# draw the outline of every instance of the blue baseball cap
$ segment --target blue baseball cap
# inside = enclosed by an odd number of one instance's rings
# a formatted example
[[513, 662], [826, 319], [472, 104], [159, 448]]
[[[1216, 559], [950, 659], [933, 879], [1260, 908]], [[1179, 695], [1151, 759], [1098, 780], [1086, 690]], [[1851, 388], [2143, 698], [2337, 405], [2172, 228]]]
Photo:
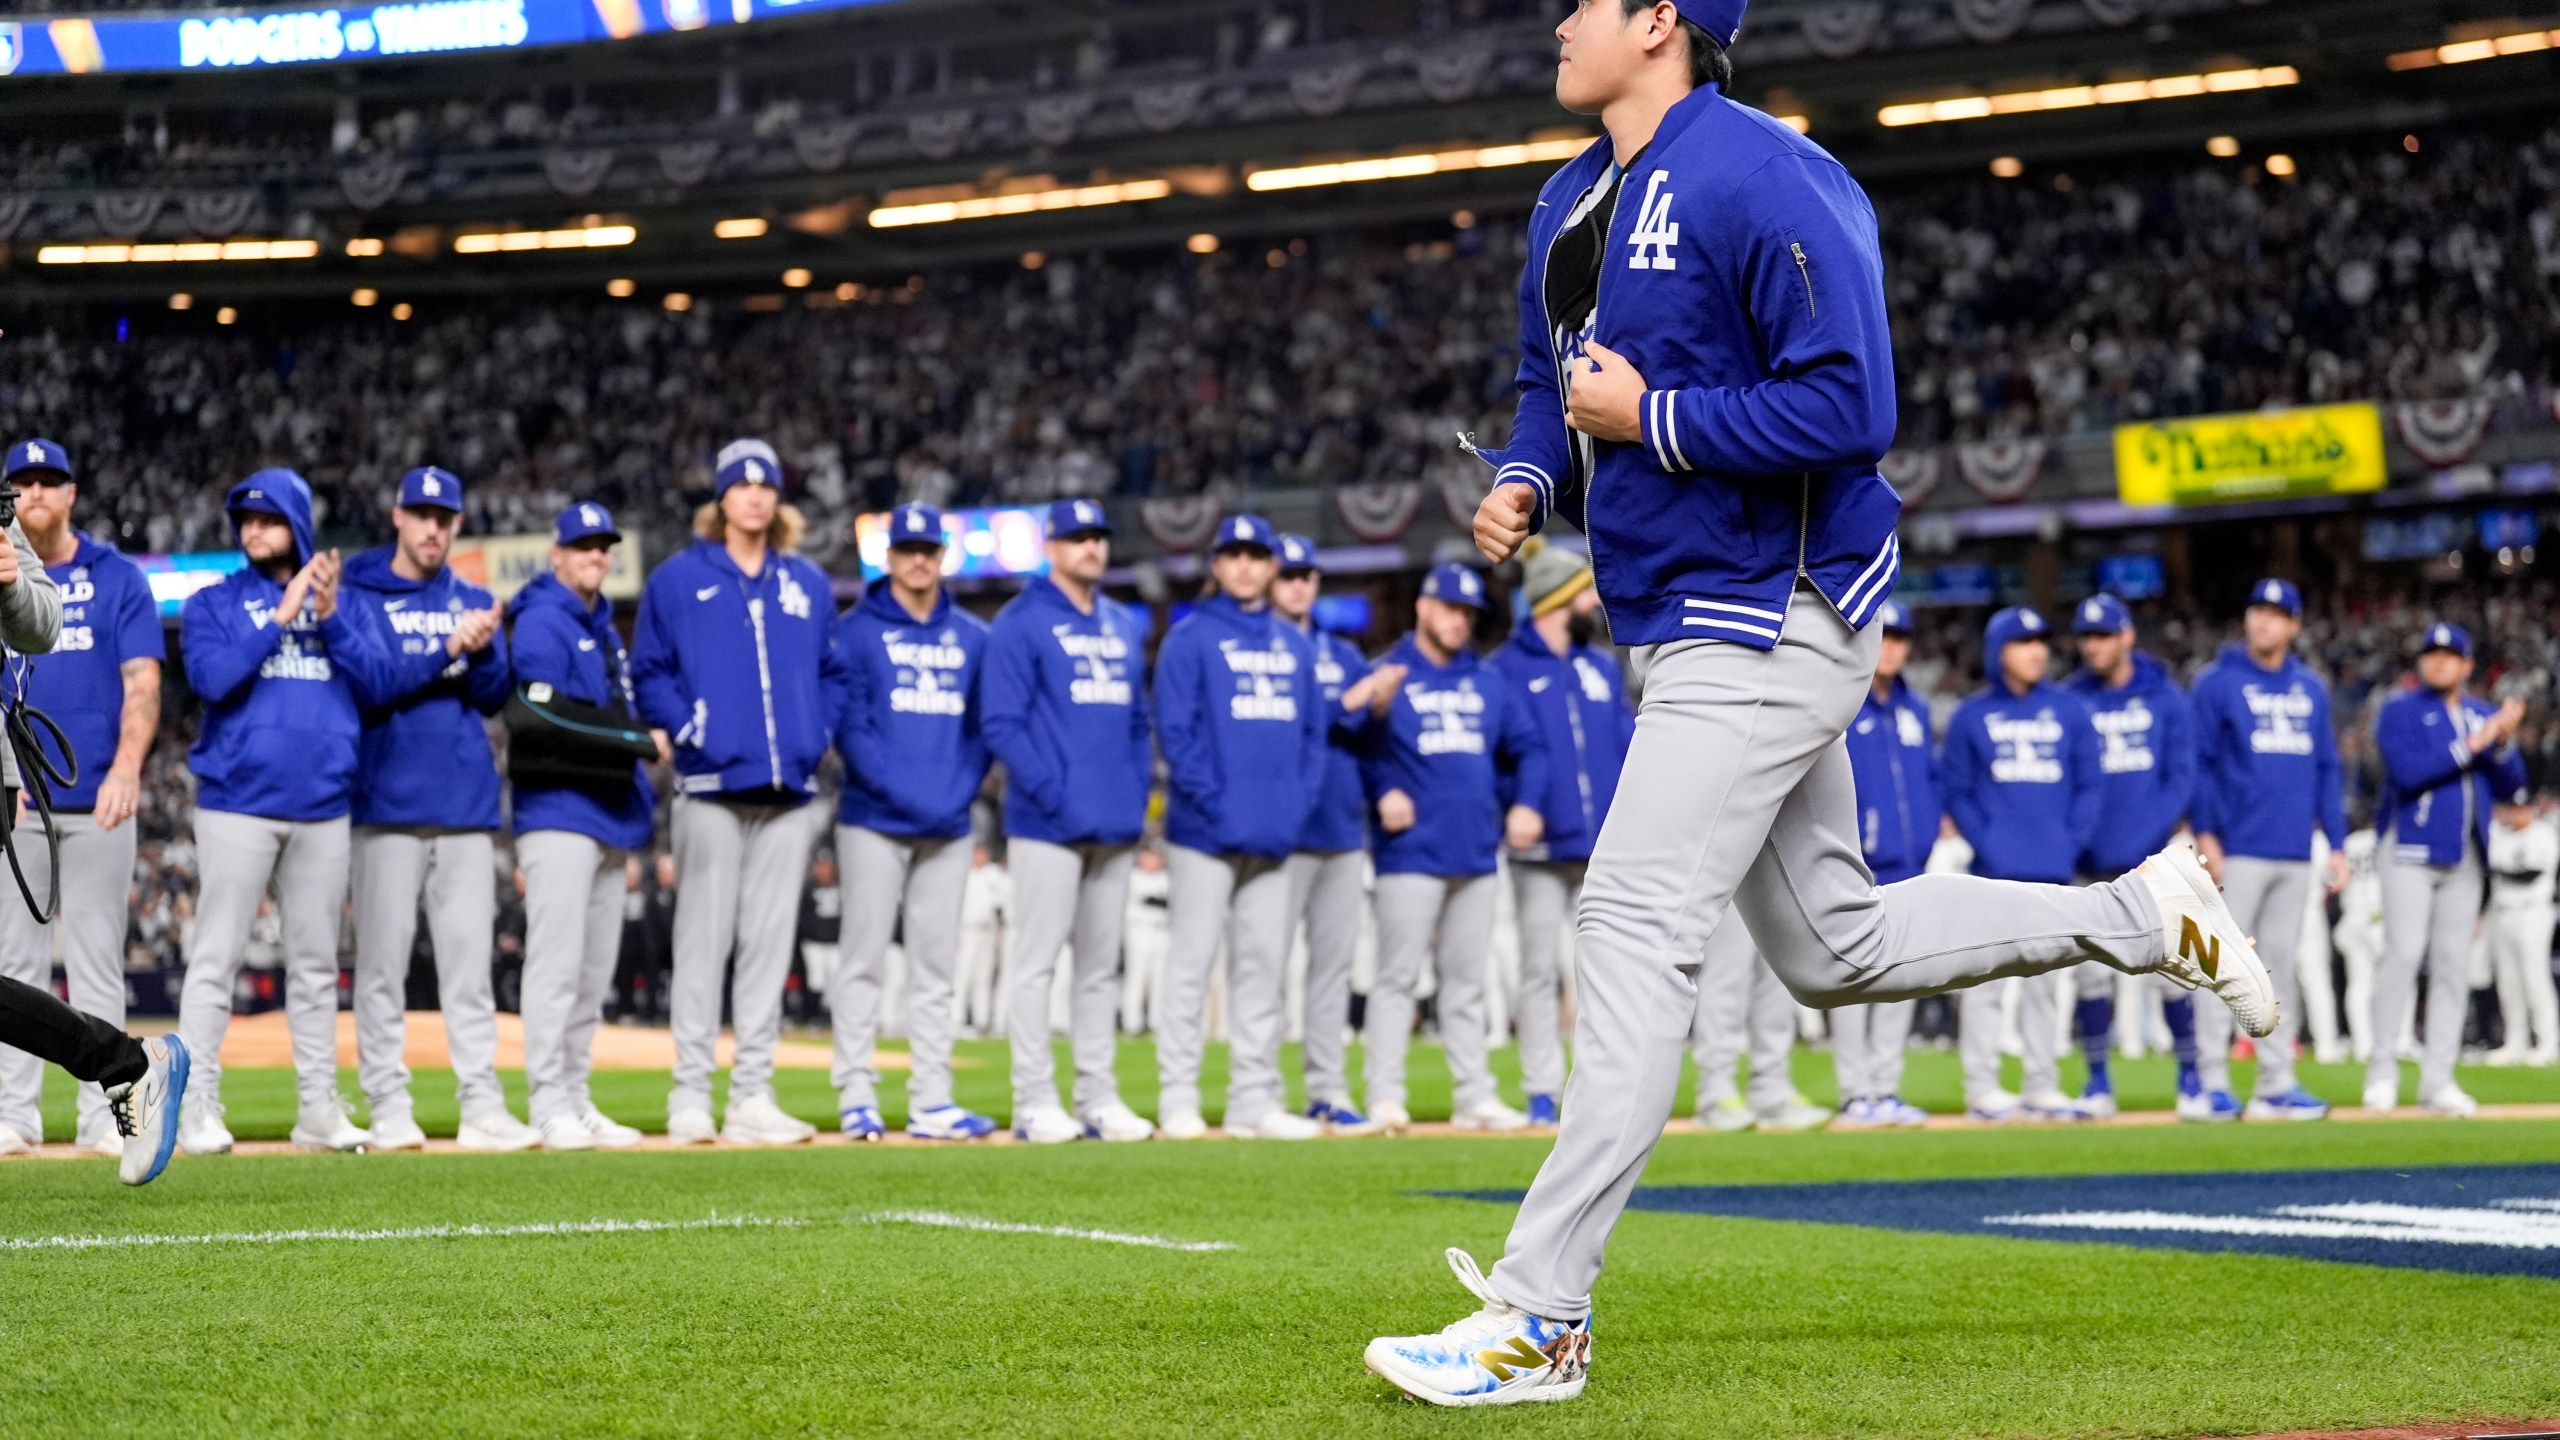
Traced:
[[927, 546], [942, 549], [946, 544], [943, 511], [929, 504], [911, 502], [895, 507], [890, 514], [888, 526], [888, 544], [893, 548], [904, 546]]
[[463, 486], [459, 478], [451, 471], [431, 465], [412, 469], [403, 475], [400, 482], [398, 505], [403, 508], [439, 508], [458, 513], [463, 507]]
[[1321, 570], [1316, 545], [1309, 537], [1293, 533], [1278, 534], [1276, 551], [1282, 572]]
[[765, 441], [756, 439], [736, 439], [721, 448], [715, 460], [715, 498], [725, 494], [729, 488], [740, 483], [765, 485], [778, 490], [783, 486], [783, 467], [773, 447]]
[[2102, 592], [2084, 599], [2075, 612], [2075, 631], [2081, 635], [2102, 634], [2119, 634], [2133, 626], [2129, 610], [2123, 602], [2110, 594]]
[[1047, 517], [1047, 535], [1052, 540], [1060, 540], [1083, 534], [1098, 533], [1107, 536], [1115, 532], [1107, 511], [1098, 501], [1087, 498], [1070, 498], [1056, 501], [1050, 506]]
[[2300, 591], [2293, 583], [2274, 578], [2262, 580], [2252, 587], [2248, 603], [2250, 609], [2262, 606], [2278, 609], [2289, 617], [2300, 618], [2303, 609]]
[[1220, 523], [1212, 552], [1233, 548], [1252, 547], [1276, 555], [1279, 548], [1276, 530], [1262, 517], [1250, 513], [1231, 515]]
[[2463, 626], [2439, 621], [2427, 629], [2421, 653], [2440, 650], [2448, 651], [2466, 659], [2472, 658], [2473, 652], [2472, 640]]
[[2050, 627], [2041, 614], [2029, 607], [2011, 607], [1996, 612], [1987, 623], [1984, 634], [1985, 657], [1996, 661], [1997, 654], [2009, 644], [2029, 640], [2049, 642]]
[[622, 537], [609, 510], [603, 505], [589, 501], [580, 501], [570, 505], [560, 512], [555, 521], [555, 544], [565, 546], [600, 537], [619, 542]]
[[12, 444], [0, 466], [0, 479], [8, 479], [28, 470], [48, 470], [58, 472], [67, 480], [75, 477], [65, 449], [55, 442], [40, 438], [32, 438]]
[[1883, 633], [1908, 636], [1914, 633], [1910, 612], [1901, 602], [1889, 599], [1880, 606], [1877, 613], [1877, 621]]
[[1485, 606], [1484, 584], [1481, 576], [1471, 568], [1454, 562], [1437, 565], [1427, 573], [1421, 592], [1422, 597], [1480, 610]]
[[1696, 24], [1721, 45], [1729, 48], [1737, 41], [1749, 0], [1674, 0], [1675, 8], [1682, 18]]

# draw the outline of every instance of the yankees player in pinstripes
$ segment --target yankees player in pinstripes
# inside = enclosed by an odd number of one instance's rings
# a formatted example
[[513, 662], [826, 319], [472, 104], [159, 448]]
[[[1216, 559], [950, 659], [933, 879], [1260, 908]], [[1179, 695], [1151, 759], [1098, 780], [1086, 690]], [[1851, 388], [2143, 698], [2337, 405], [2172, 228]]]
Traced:
[[1694, 971], [1718, 923], [1737, 913], [1798, 999], [1823, 1007], [1926, 995], [2091, 960], [2215, 989], [2254, 1035], [2273, 1029], [2276, 1004], [2266, 972], [2187, 843], [2175, 843], [2117, 882], [2082, 888], [1931, 874], [1878, 890], [1863, 860], [1846, 730], [1867, 695], [1878, 651], [1874, 613], [1896, 578], [1898, 501], [1875, 467], [1895, 436], [1895, 394], [1876, 222], [1868, 200], [1835, 159], [1788, 128], [1723, 96], [1744, 0], [1582, 0], [1560, 27], [1559, 101], [1602, 120], [1608, 133], [1551, 179], [1531, 218], [1521, 296], [1520, 408], [1474, 528], [1481, 551], [1498, 563], [1559, 514], [1580, 523], [1615, 639], [1647, 652], [1647, 680], [1622, 785], [1595, 847], [1580, 908], [1577, 1043], [1557, 1140], [1489, 1277], [1454, 1247], [1448, 1260], [1483, 1308], [1436, 1334], [1374, 1339], [1366, 1363], [1413, 1396], [1447, 1406], [1572, 1399], [1585, 1386], [1593, 1293], [1607, 1239], [1669, 1115], [1695, 1000]]

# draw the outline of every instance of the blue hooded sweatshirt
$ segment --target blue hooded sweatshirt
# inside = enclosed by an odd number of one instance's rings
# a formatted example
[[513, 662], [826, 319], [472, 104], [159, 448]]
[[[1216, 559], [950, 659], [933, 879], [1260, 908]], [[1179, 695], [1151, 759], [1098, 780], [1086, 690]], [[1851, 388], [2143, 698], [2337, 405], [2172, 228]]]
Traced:
[[1316, 690], [1326, 722], [1326, 758], [1323, 774], [1310, 801], [1296, 846], [1299, 851], [1319, 853], [1346, 852], [1365, 848], [1367, 803], [1362, 784], [1360, 756], [1372, 718], [1370, 710], [1345, 711], [1342, 696], [1366, 678], [1372, 666], [1350, 641], [1315, 626], [1300, 630], [1312, 646]]
[[2078, 863], [2082, 875], [2111, 879], [2133, 869], [2168, 843], [2186, 817], [2196, 770], [2193, 727], [2188, 703], [2164, 664], [2138, 650], [2133, 656], [2134, 675], [2122, 689], [2108, 686], [2101, 677], [2085, 669], [2071, 676], [2063, 686], [2086, 706], [2101, 743], [2101, 808], [2106, 822], [2096, 829]]
[[353, 816], [355, 824], [493, 830], [501, 824], [500, 785], [485, 720], [503, 709], [510, 685], [503, 634], [483, 649], [456, 660], [447, 657], [444, 643], [465, 611], [485, 610], [495, 603], [489, 592], [461, 579], [448, 566], [424, 581], [407, 581], [392, 570], [393, 546], [362, 552], [345, 563], [341, 603], [375, 627], [375, 638], [412, 686], [383, 706], [365, 708]]
[[1158, 652], [1154, 685], [1158, 732], [1168, 774], [1166, 837], [1173, 844], [1209, 854], [1284, 858], [1297, 848], [1311, 800], [1320, 788], [1326, 764], [1327, 715], [1317, 683], [1313, 650], [1304, 636], [1267, 607], [1249, 612], [1223, 593], [1203, 601], [1172, 628]]
[[2226, 853], [2275, 860], [2309, 860], [2314, 828], [2325, 834], [2335, 854], [2345, 851], [2345, 826], [2338, 757], [2328, 689], [2315, 673], [2290, 654], [2272, 673], [2256, 665], [2242, 645], [2228, 645], [2196, 681], [2188, 700], [2195, 727], [2198, 775], [2190, 806], [2191, 823], [2198, 834], [2218, 837]]
[[1509, 680], [1539, 727], [1547, 781], [1542, 793], [1520, 787], [1516, 771], [1505, 770], [1502, 803], [1526, 802], [1540, 810], [1546, 824], [1542, 842], [1521, 857], [1533, 861], [1571, 862], [1589, 859], [1615, 792], [1634, 728], [1634, 711], [1626, 698], [1622, 674], [1614, 657], [1595, 646], [1574, 645], [1567, 656], [1557, 656], [1531, 624], [1523, 622], [1486, 663]]
[[796, 555], [769, 552], [757, 576], [747, 577], [720, 543], [702, 540], [671, 557], [649, 578], [643, 593], [633, 649], [633, 678], [641, 719], [671, 736], [681, 792], [751, 804], [798, 805], [812, 796], [814, 772], [830, 743], [831, 702], [841, 691], [840, 661], [831, 640], [834, 617], [829, 580], [813, 563]]
[[991, 630], [981, 689], [987, 742], [1007, 771], [1005, 822], [1007, 836], [1064, 845], [1133, 843], [1141, 833], [1152, 779], [1153, 749], [1142, 672], [1145, 623], [1108, 597], [1096, 594], [1093, 614], [1081, 612], [1046, 575], [1037, 577], [997, 616]]
[[[1517, 794], [1547, 794], [1548, 760], [1537, 723], [1521, 694], [1505, 676], [1462, 649], [1445, 666], [1432, 663], [1409, 634], [1390, 651], [1387, 661], [1408, 666], [1408, 677], [1382, 722], [1371, 726], [1364, 767], [1377, 873], [1462, 877], [1494, 873], [1504, 832], [1501, 769], [1509, 768]], [[1395, 835], [1375, 827], [1377, 799], [1392, 790], [1403, 790], [1414, 802], [1416, 824]]]
[[[189, 754], [201, 808], [292, 822], [324, 821], [348, 816], [353, 799], [361, 704], [386, 703], [404, 690], [408, 674], [374, 639], [372, 628], [343, 600], [326, 621], [308, 600], [288, 627], [272, 623], [286, 588], [253, 564], [190, 596], [182, 609], [182, 648], [187, 679], [205, 706], [200, 733]], [[243, 499], [260, 499], [282, 509], [294, 537], [297, 566], [313, 556], [310, 492], [301, 477], [286, 469], [258, 471], [231, 491], [226, 504], [235, 511]]]
[[113, 547], [77, 531], [75, 549], [68, 563], [45, 567], [60, 592], [63, 609], [61, 632], [53, 652], [31, 658], [27, 701], [61, 726], [77, 771], [74, 785], [55, 793], [52, 808], [61, 813], [93, 811], [97, 789], [114, 762], [119, 743], [124, 692], [122, 666], [135, 660], [165, 661], [165, 641], [154, 598], [140, 568]]
[[2468, 738], [2497, 712], [2488, 702], [2465, 693], [2458, 698], [2459, 720], [2448, 710], [2445, 698], [2421, 687], [2402, 691], [2385, 702], [2376, 720], [2376, 740], [2386, 779], [2380, 822], [2395, 842], [2391, 857], [2398, 863], [2451, 868], [2462, 863], [2467, 842], [2484, 867], [2494, 804], [2524, 804], [2530, 797], [2524, 761], [2511, 742], [2474, 754]]
[[[547, 571], [534, 577], [512, 599], [508, 607], [511, 676], [514, 687], [547, 684], [562, 696], [582, 704], [615, 707], [637, 714], [628, 656], [613, 623], [614, 601], [599, 594], [591, 608]], [[630, 784], [608, 788], [516, 786], [513, 793], [513, 823], [518, 834], [556, 829], [585, 836], [611, 847], [634, 851], [648, 846], [654, 830], [655, 799], [642, 765], [634, 762]]]
[[939, 839], [959, 838], [970, 831], [970, 809], [991, 764], [983, 729], [982, 680], [989, 627], [939, 593], [929, 619], [918, 623], [884, 582], [873, 585], [836, 623], [835, 642], [842, 660], [846, 686], [835, 711], [834, 742], [846, 772], [839, 806], [839, 822], [894, 836]]
[[1951, 815], [1975, 854], [1972, 873], [1998, 879], [2067, 883], [2099, 820], [2103, 775], [2098, 735], [2079, 699], [2041, 680], [2021, 696], [1997, 681], [1962, 704], [1950, 724], [1939, 773]]
[[1927, 707], [1897, 675], [1885, 700], [1876, 700], [1871, 687], [1846, 736], [1859, 811], [1860, 841], [1864, 857], [1878, 885], [1894, 883], [1922, 874], [1940, 833], [1941, 804], [1937, 770], [1931, 743], [1931, 715]]

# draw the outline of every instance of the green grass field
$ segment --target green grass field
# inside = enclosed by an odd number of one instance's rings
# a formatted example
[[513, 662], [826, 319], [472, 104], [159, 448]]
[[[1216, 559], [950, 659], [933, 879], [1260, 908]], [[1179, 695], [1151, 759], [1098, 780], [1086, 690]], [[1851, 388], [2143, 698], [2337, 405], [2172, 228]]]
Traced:
[[[1637, 1212], [1621, 1225], [1602, 1287], [1592, 1387], [1575, 1405], [1456, 1415], [1403, 1402], [1359, 1365], [1372, 1333], [1438, 1328], [1470, 1305], [1439, 1260], [1450, 1243], [1497, 1255], [1509, 1209], [1425, 1192], [1525, 1186], [1548, 1148], [1542, 1139], [1031, 1147], [854, 1147], [830, 1142], [793, 1151], [180, 1159], [154, 1187], [124, 1193], [99, 1162], [0, 1165], [0, 1239], [615, 1221], [795, 1221], [749, 1228], [0, 1251], [1, 1435], [1162, 1435], [2187, 1436], [2560, 1412], [2555, 1282], [2301, 1261]], [[1665, 1139], [1646, 1182], [1688, 1184], [2560, 1160], [2560, 1122], [2410, 1122], [2280, 1127], [2134, 1127]], [[878, 1222], [898, 1209], [1228, 1243], [1231, 1250], [1183, 1251]], [[288, 1076], [248, 1071], [231, 1076], [232, 1118], [242, 1135], [279, 1134], [290, 1121]], [[608, 1076], [606, 1107], [645, 1125], [661, 1115], [663, 1075]], [[2560, 1076], [2481, 1071], [2464, 1076], [2485, 1099], [2560, 1099]], [[963, 1099], [998, 1103], [1002, 1047], [971, 1047]], [[1915, 1055], [1914, 1097], [1945, 1104], [1953, 1059]], [[814, 1119], [832, 1111], [821, 1075], [789, 1073], [785, 1100]], [[450, 1123], [450, 1077], [420, 1076], [421, 1119]], [[1436, 1050], [1419, 1048], [1417, 1100], [1446, 1105]], [[1150, 1056], [1133, 1044], [1124, 1062], [1132, 1097], [1151, 1097]], [[2144, 1065], [2126, 1077], [2137, 1098], [2166, 1098], [2166, 1075]], [[2353, 1074], [2313, 1071], [2315, 1087], [2351, 1094]], [[1818, 1093], [1828, 1064], [1810, 1055], [1802, 1077]]]

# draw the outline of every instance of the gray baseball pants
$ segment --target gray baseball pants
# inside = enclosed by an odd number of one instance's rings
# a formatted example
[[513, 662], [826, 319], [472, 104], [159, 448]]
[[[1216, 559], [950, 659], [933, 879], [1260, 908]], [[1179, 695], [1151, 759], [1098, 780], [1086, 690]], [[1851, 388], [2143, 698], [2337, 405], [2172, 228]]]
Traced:
[[[2297, 1087], [2294, 1050], [2301, 1021], [2298, 951], [2313, 871], [2308, 860], [2273, 860], [2247, 856], [2225, 856], [2222, 873], [2225, 901], [2242, 933], [2250, 935], [2275, 987], [2281, 1012], [2277, 1030], [2253, 1044], [2257, 1065], [2254, 1095], [2268, 1098], [2288, 1093]], [[2237, 1028], [2228, 1008], [2200, 995], [2195, 1010], [2200, 1080], [2208, 1092], [2230, 1090], [2230, 1055]], [[2453, 967], [2457, 989], [2461, 986], [2461, 953], [2470, 941], [2466, 927]], [[2458, 1041], [2461, 1005], [2458, 998], [2455, 1008]]]
[[[123, 964], [139, 830], [131, 821], [104, 830], [88, 812], [56, 815], [61, 857], [61, 895], [55, 926], [60, 926], [70, 1005], [121, 1029], [127, 1009]], [[50, 991], [54, 927], [38, 925], [8, 881], [0, 881], [0, 974]], [[0, 1123], [33, 1140], [42, 1137], [40, 1102], [44, 1062], [24, 1051], [0, 1045]], [[15, 831], [15, 846], [30, 887], [43, 895], [52, 863], [42, 827], [31, 819]], [[102, 1090], [85, 1082], [77, 1087], [77, 1143], [89, 1146], [114, 1127]]]
[[1560, 1025], [1562, 983], [1561, 958], [1563, 928], [1585, 877], [1586, 862], [1531, 862], [1514, 859], [1511, 865], [1520, 941], [1520, 979], [1513, 1009], [1524, 1089], [1529, 1095], [1559, 1095], [1566, 1075]]
[[179, 1032], [193, 1056], [188, 1095], [199, 1103], [220, 1102], [220, 1046], [231, 1016], [233, 988], [244, 960], [250, 929], [272, 882], [281, 924], [288, 1018], [302, 1113], [310, 1118], [338, 1104], [336, 1034], [339, 933], [349, 876], [351, 827], [346, 817], [310, 822], [275, 820], [234, 812], [198, 809], [194, 819], [200, 890], [196, 929], [182, 990]]
[[1742, 1093], [1736, 1069], [1747, 1048], [1750, 1062], [1747, 1103], [1754, 1111], [1769, 1111], [1785, 1105], [1796, 1094], [1790, 1064], [1796, 1033], [1796, 1004], [1793, 996], [1761, 957], [1745, 924], [1730, 918], [1709, 936], [1696, 978], [1697, 994], [1692, 1042], [1699, 1073], [1695, 1107], [1701, 1115], [1727, 1097]]
[[515, 856], [524, 874], [527, 929], [521, 988], [525, 1072], [530, 1093], [529, 1116], [537, 1127], [557, 1117], [582, 1115], [593, 1105], [588, 1086], [594, 1037], [619, 956], [624, 920], [626, 852], [574, 831], [545, 829], [518, 835]]
[[673, 853], [678, 872], [670, 1017], [677, 1052], [669, 1110], [710, 1109], [711, 1076], [716, 1064], [724, 972], [734, 943], [737, 958], [728, 996], [736, 1044], [729, 1091], [729, 1104], [770, 1093], [798, 909], [816, 833], [802, 807], [743, 806], [692, 796], [678, 796], [672, 821]]
[[1898, 1096], [1903, 1081], [1908, 1041], [1916, 1009], [1916, 1001], [1841, 1007], [1829, 1012], [1833, 1061], [1839, 1098], [1843, 1104], [1855, 1099], [1881, 1099]]
[[2398, 1086], [2397, 1032], [2402, 1017], [2407, 1016], [2422, 965], [2428, 982], [2418, 1094], [2421, 1101], [2452, 1084], [2468, 1005], [2468, 957], [2482, 906], [2482, 870], [2475, 850], [2467, 845], [2460, 865], [2445, 867], [2398, 862], [2385, 850], [2378, 869], [2383, 891], [2384, 954], [2374, 982], [2370, 1027], [2375, 1041], [2367, 1066], [2366, 1087]]
[[1350, 1092], [1347, 1070], [1350, 982], [1356, 959], [1362, 907], [1366, 899], [1366, 852], [1355, 850], [1335, 852], [1299, 852], [1288, 859], [1290, 931], [1300, 916], [1306, 923], [1309, 958], [1303, 1004], [1302, 1072], [1307, 1100], [1349, 1104]]
[[1081, 1116], [1120, 1099], [1115, 1070], [1120, 956], [1135, 846], [1096, 844], [1068, 846], [1017, 837], [1007, 841], [1011, 882], [1008, 1028], [1016, 1119], [1032, 1107], [1059, 1104], [1050, 1023], [1052, 983], [1061, 949], [1073, 944], [1069, 1029], [1075, 1068], [1074, 1111]]
[[406, 983], [422, 898], [435, 957], [439, 1001], [462, 1117], [471, 1119], [507, 1110], [496, 1067], [497, 1028], [491, 965], [496, 913], [494, 838], [489, 832], [365, 826], [354, 829], [352, 870], [357, 934], [353, 992], [360, 1079], [375, 1120], [412, 1115], [411, 1074], [404, 1057]]
[[943, 839], [892, 836], [863, 827], [840, 824], [835, 829], [843, 930], [839, 964], [828, 997], [834, 1028], [833, 1080], [842, 1108], [878, 1105], [873, 1053], [879, 1030], [886, 954], [901, 917], [908, 970], [909, 1114], [952, 1105], [952, 1052], [955, 1033], [956, 970], [961, 907], [974, 845], [969, 835]]
[[2000, 1070], [2002, 1034], [2006, 996], [2014, 988], [2004, 981], [1983, 984], [1967, 990], [1957, 998], [1958, 1046], [1964, 1092], [1968, 1107], [1979, 1107], [2002, 1088]]
[[1696, 1003], [1696, 972], [1721, 921], [1735, 913], [1798, 1000], [1823, 1007], [1915, 997], [2097, 958], [2128, 972], [2155, 969], [2164, 959], [2161, 915], [2139, 878], [2080, 889], [1930, 874], [1878, 890], [1862, 858], [1852, 767], [1843, 737], [1871, 682], [1879, 638], [1875, 627], [1854, 632], [1820, 596], [1798, 590], [1774, 652], [1704, 640], [1654, 646], [1624, 780], [1603, 826], [1580, 904], [1576, 1059], [1557, 1140], [1525, 1200], [1491, 1284], [1505, 1300], [1547, 1318], [1586, 1316], [1608, 1237], [1669, 1116]]
[[1407, 1059], [1416, 1008], [1415, 989], [1427, 956], [1437, 968], [1435, 1011], [1453, 1086], [1454, 1110], [1461, 1111], [1498, 1097], [1487, 1059], [1484, 987], [1499, 876], [1491, 874], [1449, 877], [1415, 874], [1377, 876], [1375, 900], [1380, 972], [1367, 1006], [1364, 1033], [1367, 1099], [1372, 1117], [1382, 1106], [1407, 1104]]
[[1229, 1078], [1223, 1123], [1231, 1129], [1254, 1126], [1284, 1105], [1285, 1093], [1278, 1058], [1285, 1028], [1284, 985], [1290, 938], [1290, 883], [1284, 859], [1213, 854], [1168, 844], [1169, 941], [1156, 1024], [1160, 1087], [1158, 1116], [1198, 1111], [1210, 981], [1222, 937], [1229, 956], [1228, 986]]

